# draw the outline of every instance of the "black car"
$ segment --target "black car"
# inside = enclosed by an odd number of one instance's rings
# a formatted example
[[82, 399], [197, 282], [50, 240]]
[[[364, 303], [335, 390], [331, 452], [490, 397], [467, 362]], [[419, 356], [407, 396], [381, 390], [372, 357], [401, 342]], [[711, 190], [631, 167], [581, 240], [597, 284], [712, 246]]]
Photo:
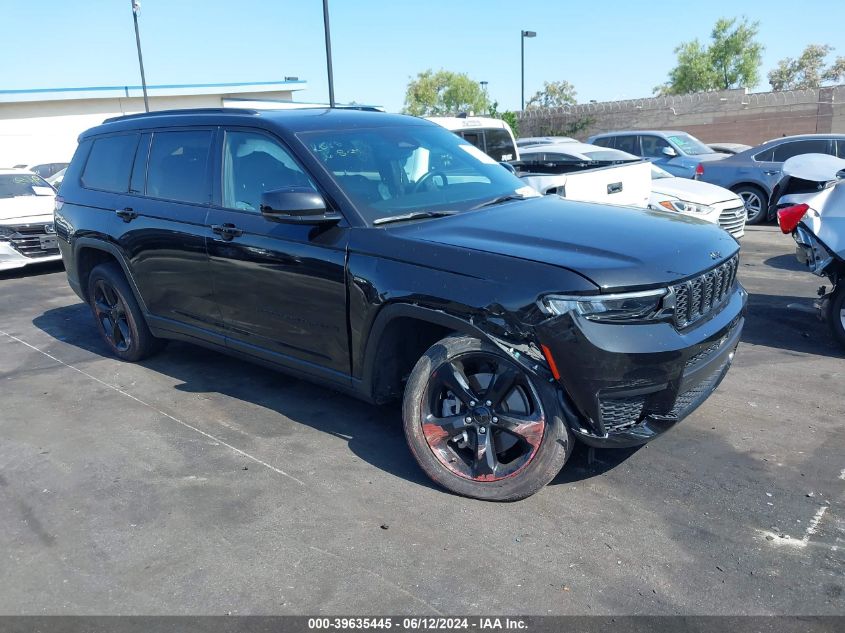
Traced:
[[420, 119], [381, 113], [328, 109], [277, 111], [216, 109], [149, 113], [113, 119], [84, 133], [65, 178], [56, 211], [57, 231], [70, 285], [92, 307], [102, 338], [117, 357], [137, 362], [158, 349], [163, 339], [181, 339], [265, 363], [375, 403], [403, 398], [404, 427], [411, 451], [428, 476], [453, 492], [484, 499], [511, 500], [529, 496], [550, 481], [565, 463], [576, 439], [599, 448], [644, 444], [684, 418], [716, 388], [731, 363], [742, 327], [746, 294], [737, 281], [738, 243], [718, 227], [674, 214], [586, 204], [537, 195], [503, 167], [448, 130]]

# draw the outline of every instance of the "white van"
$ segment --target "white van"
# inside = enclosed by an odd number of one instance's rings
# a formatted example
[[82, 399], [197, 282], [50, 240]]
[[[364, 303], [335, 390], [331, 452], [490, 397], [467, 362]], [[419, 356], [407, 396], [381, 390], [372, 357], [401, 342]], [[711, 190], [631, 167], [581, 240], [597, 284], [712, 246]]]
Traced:
[[497, 161], [515, 161], [520, 159], [513, 132], [505, 120], [486, 117], [464, 116], [456, 117], [427, 117], [425, 118], [453, 132], [481, 150]]

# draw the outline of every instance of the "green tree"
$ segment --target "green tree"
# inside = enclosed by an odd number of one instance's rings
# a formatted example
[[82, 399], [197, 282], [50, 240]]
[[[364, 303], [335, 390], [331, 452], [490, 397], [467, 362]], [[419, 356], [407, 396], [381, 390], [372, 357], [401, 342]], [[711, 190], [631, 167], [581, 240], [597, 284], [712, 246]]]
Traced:
[[759, 82], [759, 68], [764, 48], [756, 39], [759, 29], [759, 22], [749, 22], [744, 16], [741, 20], [721, 18], [715, 24], [711, 32], [709, 45], [706, 46], [697, 40], [683, 43], [676, 47], [677, 65], [669, 72], [669, 82], [654, 89], [658, 94], [683, 94], [705, 91], [756, 86]]
[[817, 88], [826, 82], [836, 82], [845, 76], [845, 57], [838, 57], [829, 67], [825, 68], [826, 59], [834, 49], [829, 45], [809, 44], [798, 58], [785, 58], [779, 61], [777, 67], [768, 73], [768, 79], [773, 91], [813, 88]]
[[403, 112], [417, 116], [455, 115], [461, 112], [486, 113], [490, 106], [489, 99], [478, 82], [473, 80], [466, 74], [443, 70], [435, 71], [428, 69], [410, 81], [407, 87]]
[[543, 88], [535, 93], [526, 103], [526, 109], [535, 108], [542, 108], [559, 107], [567, 105], [574, 105], [577, 103], [576, 96], [576, 91], [573, 85], [566, 81], [559, 81], [555, 82], [544, 82]]

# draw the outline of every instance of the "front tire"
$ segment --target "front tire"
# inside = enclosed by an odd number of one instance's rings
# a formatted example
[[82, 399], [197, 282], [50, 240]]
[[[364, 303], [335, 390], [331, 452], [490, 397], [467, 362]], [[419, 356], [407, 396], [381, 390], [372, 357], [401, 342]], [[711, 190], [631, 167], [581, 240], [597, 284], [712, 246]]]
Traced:
[[87, 295], [101, 336], [114, 355], [126, 361], [137, 362], [155, 353], [161, 347], [161, 340], [154, 337], [149, 330], [140, 308], [121, 268], [115, 263], [98, 264], [91, 272], [88, 281]]
[[407, 382], [403, 402], [404, 429], [410, 449], [420, 466], [432, 480], [454, 493], [483, 500], [512, 501], [530, 496], [550, 482], [565, 464], [572, 450], [573, 440], [562, 416], [554, 387], [532, 376], [499, 349], [474, 337], [450, 336], [433, 345], [418, 361]]
[[845, 282], [841, 281], [834, 290], [828, 304], [827, 322], [836, 341], [845, 349]]
[[759, 224], [765, 220], [768, 214], [768, 197], [764, 191], [758, 187], [751, 185], [743, 185], [732, 189], [742, 200], [745, 207], [747, 216], [746, 221], [746, 225], [755, 225]]

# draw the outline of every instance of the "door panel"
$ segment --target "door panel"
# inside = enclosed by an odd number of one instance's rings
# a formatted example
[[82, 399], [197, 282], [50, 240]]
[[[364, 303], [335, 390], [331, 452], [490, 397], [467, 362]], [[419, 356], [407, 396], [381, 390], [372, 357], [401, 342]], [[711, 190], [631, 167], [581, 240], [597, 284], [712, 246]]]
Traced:
[[130, 192], [136, 194], [123, 196], [123, 210], [131, 210], [120, 242], [129, 256], [136, 283], [148, 309], [153, 315], [212, 330], [219, 329], [219, 314], [211, 285], [205, 241], [212, 235], [207, 220], [210, 197], [210, 158], [214, 131], [210, 129], [157, 132], [143, 136], [133, 165]]
[[207, 242], [214, 293], [231, 346], [278, 362], [287, 363], [294, 359], [346, 374], [350, 372], [346, 312], [345, 266], [348, 230], [345, 226], [318, 226], [280, 223], [266, 218], [259, 213], [261, 192], [291, 186], [314, 186], [313, 180], [307, 176], [288, 150], [276, 139], [262, 132], [230, 128], [222, 138], [217, 156], [220, 163], [222, 207], [211, 208], [207, 224], [221, 228]]

